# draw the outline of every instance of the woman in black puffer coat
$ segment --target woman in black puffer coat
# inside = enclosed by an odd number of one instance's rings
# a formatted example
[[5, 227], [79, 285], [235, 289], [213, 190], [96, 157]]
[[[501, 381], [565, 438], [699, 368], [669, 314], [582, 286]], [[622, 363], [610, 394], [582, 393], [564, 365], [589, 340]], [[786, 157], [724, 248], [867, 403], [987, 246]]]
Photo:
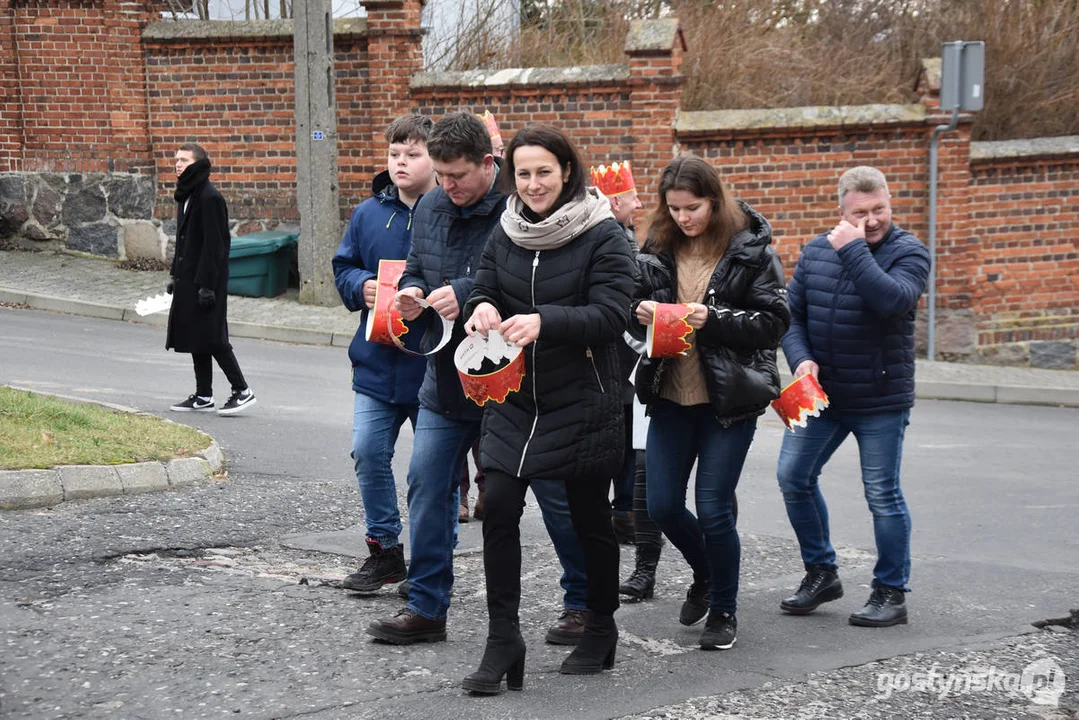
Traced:
[[464, 680], [464, 688], [479, 693], [499, 692], [504, 674], [511, 688], [521, 688], [525, 648], [518, 627], [521, 565], [520, 520], [529, 483], [564, 482], [574, 528], [584, 553], [587, 570], [589, 615], [582, 639], [560, 669], [567, 674], [595, 673], [612, 666], [617, 636], [613, 615], [618, 606], [618, 545], [612, 528], [609, 498], [610, 479], [622, 463], [624, 438], [620, 369], [616, 348], [629, 319], [635, 272], [623, 231], [610, 212], [609, 200], [585, 184], [587, 174], [572, 143], [556, 128], [533, 126], [519, 131], [507, 150], [503, 181], [516, 191], [484, 251], [472, 293], [463, 311], [466, 332], [473, 335], [498, 330], [507, 341], [523, 347], [526, 367], [522, 387], [503, 402], [486, 404], [481, 435], [481, 461], [486, 475], [484, 533], [484, 558], [490, 626], [487, 648], [479, 670]]
[[[703, 649], [728, 649], [736, 642], [736, 605], [741, 547], [731, 510], [734, 493], [760, 415], [780, 391], [775, 351], [790, 322], [782, 266], [771, 246], [771, 227], [761, 215], [729, 194], [714, 167], [698, 157], [681, 156], [670, 163], [661, 176], [650, 241], [638, 257], [641, 274], [635, 310], [636, 321], [643, 325], [651, 324], [656, 303], [686, 303], [693, 312], [687, 320], [694, 331], [687, 356], [640, 361], [635, 387], [651, 418], [647, 441], [646, 467], [648, 512], [670, 541], [682, 552], [695, 575], [680, 614], [680, 623], [690, 626], [709, 616], [699, 643]], [[695, 488], [696, 517], [686, 507], [686, 489], [694, 461], [698, 466]]]

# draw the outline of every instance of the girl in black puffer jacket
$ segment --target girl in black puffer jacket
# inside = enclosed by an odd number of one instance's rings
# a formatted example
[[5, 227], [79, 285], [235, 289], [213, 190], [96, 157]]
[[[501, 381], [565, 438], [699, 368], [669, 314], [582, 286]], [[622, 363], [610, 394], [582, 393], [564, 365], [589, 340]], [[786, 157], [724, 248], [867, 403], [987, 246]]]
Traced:
[[[790, 322], [781, 263], [772, 248], [770, 224], [749, 206], [734, 199], [724, 187], [715, 168], [700, 158], [685, 155], [670, 162], [661, 177], [650, 242], [638, 257], [641, 273], [634, 316], [641, 325], [651, 324], [656, 303], [684, 303], [690, 307], [691, 349], [684, 357], [642, 360], [636, 376], [637, 394], [651, 415], [646, 458], [648, 513], [691, 565], [695, 576], [680, 614], [680, 623], [690, 626], [709, 616], [700, 641], [701, 649], [728, 649], [736, 642], [736, 602], [741, 548], [732, 513], [733, 495], [760, 415], [780, 391], [775, 349]], [[686, 507], [686, 491], [693, 462], [699, 463], [695, 485], [696, 518]]]
[[485, 473], [484, 558], [490, 626], [487, 647], [479, 670], [464, 680], [464, 688], [477, 693], [498, 693], [504, 674], [513, 689], [521, 688], [525, 647], [518, 628], [521, 564], [519, 524], [529, 483], [564, 482], [572, 521], [587, 563], [589, 615], [581, 641], [560, 668], [568, 674], [596, 673], [612, 666], [617, 635], [613, 615], [618, 605], [618, 551], [608, 499], [610, 479], [622, 463], [624, 438], [620, 368], [616, 348], [628, 324], [635, 271], [622, 229], [611, 214], [609, 200], [584, 184], [587, 173], [572, 142], [553, 127], [533, 126], [520, 131], [509, 145], [503, 177], [516, 191], [484, 251], [472, 293], [463, 311], [466, 332], [473, 335], [498, 330], [507, 341], [523, 347], [526, 368], [522, 386], [502, 403], [487, 403], [483, 420], [480, 457]]

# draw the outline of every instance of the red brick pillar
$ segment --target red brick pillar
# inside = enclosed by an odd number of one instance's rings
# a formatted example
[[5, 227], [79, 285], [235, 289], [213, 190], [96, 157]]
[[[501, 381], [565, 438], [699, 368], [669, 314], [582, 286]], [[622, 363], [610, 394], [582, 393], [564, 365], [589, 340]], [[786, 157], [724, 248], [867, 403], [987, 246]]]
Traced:
[[16, 51], [16, 23], [17, 9], [12, 0], [0, 0], [0, 172], [11, 172], [21, 170], [23, 137], [18, 58]]
[[674, 122], [680, 106], [684, 82], [681, 66], [686, 46], [684, 36], [677, 19], [669, 19], [634, 21], [626, 38], [625, 53], [629, 58], [630, 76], [630, 103], [632, 111], [634, 143], [632, 157], [635, 179], [640, 196], [646, 207], [654, 207], [656, 203], [655, 191], [661, 171], [679, 150], [674, 130]]
[[[353, 150], [365, 161], [365, 170], [372, 175], [384, 168], [385, 156], [384, 131], [393, 119], [414, 109], [408, 89], [412, 76], [423, 69], [421, 15], [425, 0], [363, 0], [367, 18], [367, 84], [360, 97], [356, 98], [367, 127], [359, 132], [358, 142]], [[339, 106], [349, 101], [339, 98]]]

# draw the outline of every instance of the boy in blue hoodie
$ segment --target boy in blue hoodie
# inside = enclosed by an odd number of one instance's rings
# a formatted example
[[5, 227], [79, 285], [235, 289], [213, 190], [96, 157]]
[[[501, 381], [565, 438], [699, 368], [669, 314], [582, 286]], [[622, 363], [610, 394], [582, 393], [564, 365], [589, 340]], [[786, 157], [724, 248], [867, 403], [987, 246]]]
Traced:
[[411, 246], [412, 211], [421, 196], [436, 186], [436, 178], [426, 143], [434, 122], [426, 116], [408, 115], [395, 119], [386, 132], [388, 147], [387, 170], [378, 174], [373, 181], [373, 197], [357, 206], [332, 262], [338, 291], [347, 309], [361, 312], [360, 326], [350, 345], [349, 356], [353, 366], [352, 387], [355, 394], [352, 455], [365, 512], [367, 545], [370, 554], [359, 569], [341, 583], [345, 588], [362, 592], [377, 592], [384, 584], [401, 582], [407, 575], [403, 546], [399, 541], [402, 526], [391, 463], [399, 431], [406, 418], [415, 426], [418, 408], [418, 392], [424, 376], [426, 358], [401, 352], [394, 347], [367, 341], [364, 329], [375, 300], [379, 260], [406, 260]]

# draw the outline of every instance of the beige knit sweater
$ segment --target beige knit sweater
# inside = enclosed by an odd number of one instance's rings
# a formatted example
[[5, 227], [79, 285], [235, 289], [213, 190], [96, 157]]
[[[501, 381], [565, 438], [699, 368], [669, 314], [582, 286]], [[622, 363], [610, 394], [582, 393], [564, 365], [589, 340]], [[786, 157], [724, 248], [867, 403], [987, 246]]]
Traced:
[[[668, 359], [667, 371], [662, 381], [659, 394], [663, 398], [683, 406], [689, 406], [708, 403], [709, 399], [694, 334], [687, 338], [692, 346], [685, 356]], [[716, 267], [719, 257], [705, 249], [700, 242], [684, 244], [676, 253], [677, 273], [677, 301], [681, 303], [702, 303], [708, 282]]]

